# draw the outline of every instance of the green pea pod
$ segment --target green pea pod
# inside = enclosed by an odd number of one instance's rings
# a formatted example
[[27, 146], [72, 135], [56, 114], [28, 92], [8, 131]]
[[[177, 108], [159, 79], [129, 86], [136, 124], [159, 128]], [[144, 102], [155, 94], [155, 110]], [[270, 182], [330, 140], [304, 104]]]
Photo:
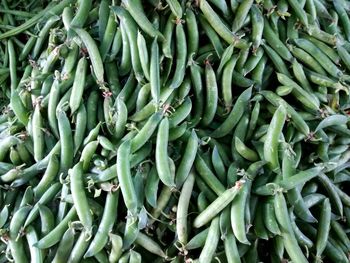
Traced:
[[211, 137], [215, 138], [219, 138], [224, 136], [226, 135], [233, 130], [233, 129], [237, 124], [243, 115], [246, 106], [251, 96], [252, 92], [252, 87], [251, 87], [242, 92], [241, 94], [238, 98], [233, 108], [228, 116], [224, 122], [215, 130], [211, 133]]
[[33, 132], [32, 130], [33, 137], [34, 151], [34, 158], [37, 162], [38, 161], [42, 160], [44, 157], [44, 146], [45, 148], [44, 141], [43, 120], [42, 116], [40, 112], [40, 106], [41, 105], [37, 104], [34, 111], [32, 118], [33, 118], [32, 123]]
[[278, 79], [281, 84], [293, 88], [291, 92], [301, 103], [310, 109], [313, 110], [317, 111], [320, 105], [319, 100], [309, 95], [311, 94], [307, 92], [295, 82], [285, 75], [278, 72], [277, 77]]
[[233, 98], [232, 93], [232, 74], [238, 58], [238, 55], [233, 55], [232, 57], [231, 55], [229, 60], [226, 64], [223, 70], [221, 83], [222, 81], [222, 95], [225, 105], [226, 108], [229, 109], [232, 107]]
[[292, 55], [289, 51], [288, 49], [278, 36], [273, 30], [270, 25], [267, 19], [265, 19], [264, 24], [263, 35], [267, 42], [269, 46], [273, 48], [275, 52], [276, 52], [284, 59], [288, 61], [291, 61], [292, 59]]
[[219, 221], [219, 217], [215, 217], [211, 222], [207, 236], [204, 246], [201, 252], [199, 257], [199, 261], [200, 263], [211, 262], [214, 256], [215, 251], [217, 247], [220, 237]]
[[264, 143], [264, 157], [272, 171], [278, 171], [279, 169], [278, 150], [279, 138], [282, 132], [286, 117], [286, 109], [281, 104], [274, 114], [269, 126], [267, 133], [267, 137]]
[[181, 20], [182, 16], [182, 8], [180, 3], [176, 0], [166, 0], [167, 3], [169, 7], [172, 12], [176, 17], [176, 18], [180, 18]]
[[87, 198], [84, 187], [83, 178], [83, 162], [79, 162], [69, 171], [70, 181], [70, 186], [73, 199], [73, 202], [76, 208], [79, 219], [84, 227], [86, 231], [91, 231], [92, 225], [92, 215], [91, 215]]
[[122, 239], [119, 235], [113, 234], [110, 233], [109, 235], [111, 242], [111, 251], [109, 255], [109, 261], [113, 263], [116, 263], [121, 256], [122, 252]]
[[75, 233], [73, 229], [72, 228], [68, 228], [62, 237], [62, 239], [59, 244], [54, 258], [52, 261], [52, 262], [57, 263], [62, 262], [66, 262], [69, 256], [70, 252], [73, 247], [74, 243], [74, 235]]
[[160, 79], [159, 58], [159, 50], [158, 46], [157, 39], [154, 39], [152, 43], [151, 49], [151, 53], [150, 70], [149, 68], [150, 74], [150, 84], [151, 94], [154, 102], [157, 104], [159, 103], [160, 89]]
[[320, 130], [331, 126], [338, 125], [346, 125], [349, 119], [347, 116], [338, 114], [334, 114], [336, 115], [331, 115], [327, 117], [320, 122], [315, 129], [315, 133], [316, 132]]
[[188, 218], [187, 220], [188, 209], [191, 197], [195, 179], [193, 173], [190, 173], [183, 185], [179, 199], [177, 209], [176, 219], [177, 217], [176, 231], [178, 238], [179, 241], [182, 245], [186, 245], [188, 240], [188, 228], [187, 230]]
[[41, 179], [39, 183], [37, 184], [33, 190], [37, 198], [41, 197], [47, 190], [49, 186], [55, 179], [58, 173], [59, 169], [59, 161], [56, 155], [52, 155], [50, 159], [47, 167], [44, 174]]
[[103, 85], [104, 81], [104, 69], [102, 59], [97, 46], [96, 43], [88, 32], [83, 29], [79, 28], [72, 28], [72, 29], [79, 37], [85, 46], [89, 54], [90, 60], [92, 64], [93, 70], [96, 78], [99, 85]]
[[156, 112], [150, 117], [142, 128], [138, 133], [131, 141], [131, 153], [135, 152], [143, 146], [149, 139], [153, 134], [162, 118], [162, 114], [158, 112]]
[[181, 22], [181, 20], [177, 20], [176, 23], [176, 27], [175, 31], [176, 37], [176, 66], [173, 78], [169, 86], [171, 88], [175, 89], [179, 87], [183, 81], [184, 79], [186, 66], [187, 52], [187, 42], [186, 37], [183, 26]]
[[39, 205], [45, 205], [50, 202], [52, 201], [59, 191], [61, 186], [60, 183], [56, 182], [56, 183], [50, 186], [46, 191], [40, 198], [34, 206], [28, 215], [24, 224], [24, 226], [28, 226], [29, 225], [36, 219], [39, 214]]
[[253, 54], [255, 54], [259, 47], [262, 41], [262, 37], [264, 28], [264, 19], [262, 13], [258, 7], [256, 6], [258, 5], [253, 4], [251, 7], [250, 12], [252, 23], [252, 41], [253, 39], [252, 50]]
[[82, 231], [79, 236], [75, 243], [69, 256], [68, 261], [70, 263], [77, 263], [81, 261], [85, 252], [85, 251], [89, 245], [90, 241], [89, 243], [90, 240], [86, 240], [89, 238], [87, 233], [84, 231]]
[[322, 209], [320, 214], [319, 225], [317, 232], [316, 249], [316, 258], [320, 258], [327, 245], [330, 228], [331, 216], [331, 209], [330, 202], [328, 198], [327, 198], [323, 200], [322, 205]]
[[58, 125], [59, 133], [61, 141], [60, 140], [61, 144], [60, 167], [60, 171], [64, 173], [65, 173], [69, 170], [68, 169], [72, 167], [73, 162], [74, 148], [72, 133], [69, 120], [65, 112], [59, 109], [57, 113]]
[[281, 231], [280, 230], [276, 219], [274, 206], [273, 199], [269, 198], [263, 205], [263, 218], [264, 224], [267, 230], [271, 232], [274, 235], [281, 235]]
[[123, 197], [126, 206], [133, 215], [137, 214], [136, 213], [137, 207], [137, 197], [134, 186], [132, 181], [130, 167], [130, 162], [129, 157], [131, 149], [131, 143], [129, 140], [124, 142], [119, 146], [117, 156], [117, 171], [118, 179]]
[[208, 207], [197, 216], [193, 221], [194, 227], [198, 228], [204, 225], [209, 222], [225, 208], [228, 204], [232, 202], [238, 193], [240, 189], [245, 182], [243, 181], [238, 181], [234, 187], [228, 189], [223, 193], [215, 199], [215, 201], [211, 203]]
[[165, 253], [159, 245], [153, 240], [148, 236], [140, 232], [139, 232], [136, 238], [135, 243], [153, 254], [157, 255], [163, 258], [165, 258], [167, 257]]
[[111, 231], [116, 220], [118, 204], [119, 192], [109, 192], [106, 199], [106, 203], [100, 224], [98, 228], [97, 232], [88, 249], [84, 256], [85, 257], [89, 257], [93, 256], [101, 250], [106, 244], [108, 240], [108, 235]]
[[222, 184], [212, 172], [204, 160], [198, 152], [194, 163], [196, 169], [199, 174], [209, 187], [212, 190], [219, 196], [225, 191], [225, 188]]
[[248, 179], [242, 179], [245, 181], [244, 184], [239, 187], [237, 197], [232, 201], [231, 206], [231, 226], [234, 234], [238, 241], [239, 241], [244, 244], [250, 244], [249, 240], [247, 238], [246, 233], [245, 216], [244, 209], [246, 205], [249, 200], [248, 198], [251, 187], [251, 181]]
[[48, 248], [58, 243], [62, 237], [64, 233], [68, 228], [68, 223], [72, 221], [76, 216], [77, 215], [75, 207], [72, 207], [67, 214], [52, 231], [39, 240], [36, 244], [37, 248], [43, 249]]
[[186, 9], [186, 14], [185, 18], [186, 22], [188, 35], [187, 34], [188, 42], [188, 51], [187, 51], [189, 58], [192, 54], [197, 55], [198, 51], [199, 41], [199, 33], [198, 24], [196, 16], [192, 10], [191, 11], [191, 7]]
[[281, 228], [282, 233], [283, 243], [288, 254], [291, 259], [296, 262], [308, 262], [298, 244], [291, 226], [291, 224], [288, 212], [287, 205], [282, 192], [277, 192], [275, 196], [274, 204], [275, 208], [276, 217], [279, 224]]
[[138, 31], [137, 38], [137, 43], [139, 54], [140, 61], [143, 72], [146, 78], [146, 79], [150, 80], [149, 59], [149, 58], [146, 41], [144, 37], [140, 31]]
[[[129, 0], [122, 0], [122, 2], [127, 10], [139, 26], [144, 31], [149, 35], [154, 38], [154, 37], [158, 37], [158, 39], [162, 41], [164, 40], [164, 36], [157, 30], [154, 27], [147, 17], [142, 9], [142, 5], [135, 4], [135, 3]], [[115, 7], [112, 7], [113, 12], [115, 9]]]
[[85, 57], [82, 57], [79, 61], [77, 67], [73, 84], [72, 91], [69, 102], [69, 105], [71, 110], [71, 114], [75, 113], [78, 109], [79, 108], [81, 103], [84, 90], [86, 81], [87, 65], [88, 67], [87, 61]]
[[153, 166], [147, 178], [145, 188], [145, 196], [148, 203], [154, 208], [157, 206], [157, 196], [159, 181], [159, 177], [157, 173], [156, 168]]
[[318, 61], [322, 61], [322, 62], [321, 66], [332, 76], [338, 78], [336, 77], [341, 77], [342, 73], [332, 61], [316, 46], [311, 42], [309, 40], [298, 38], [300, 39], [295, 39], [293, 40], [296, 44], [299, 47], [304, 50], [308, 53]]
[[29, 247], [31, 260], [34, 262], [43, 262], [43, 255], [42, 251], [34, 246], [34, 245], [38, 240], [38, 236], [34, 227], [32, 226], [28, 226], [26, 229], [26, 237]]
[[53, 230], [55, 226], [55, 222], [53, 212], [47, 206], [39, 204], [39, 210], [41, 225], [41, 236], [45, 236], [46, 235]]
[[189, 241], [185, 247], [187, 250], [191, 250], [203, 247], [204, 244], [207, 238], [209, 230], [209, 228], [206, 228], [197, 234], [190, 240]]
[[235, 147], [238, 153], [243, 157], [248, 160], [253, 162], [258, 160], [259, 158], [257, 153], [253, 150], [249, 148], [237, 137], [235, 137]]
[[169, 187], [175, 187], [174, 176], [171, 172], [170, 169], [168, 162], [168, 156], [167, 149], [168, 145], [169, 127], [169, 122], [167, 118], [165, 117], [160, 123], [158, 129], [156, 147], [156, 151], [155, 155], [157, 171], [159, 177], [162, 182]]

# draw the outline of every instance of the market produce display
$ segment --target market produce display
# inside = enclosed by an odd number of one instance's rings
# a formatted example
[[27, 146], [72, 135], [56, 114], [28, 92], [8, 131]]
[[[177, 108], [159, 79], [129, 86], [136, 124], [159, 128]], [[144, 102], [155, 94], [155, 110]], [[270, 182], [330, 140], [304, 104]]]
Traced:
[[350, 248], [350, 198], [349, 193], [350, 169], [350, 2], [345, 0], [119, 0], [64, 0], [60, 1], [2, 0], [0, 6], [0, 262], [183, 262], [226, 262], [230, 263], [249, 262], [349, 262]]

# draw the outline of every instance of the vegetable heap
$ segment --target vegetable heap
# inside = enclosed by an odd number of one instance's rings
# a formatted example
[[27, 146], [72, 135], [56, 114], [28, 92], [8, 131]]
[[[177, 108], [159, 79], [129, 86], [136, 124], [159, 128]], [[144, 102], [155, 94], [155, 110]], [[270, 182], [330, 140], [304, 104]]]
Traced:
[[198, 262], [202, 263], [217, 262], [349, 262], [350, 244], [350, 197], [348, 193], [350, 177], [350, 131], [348, 114], [350, 109], [350, 2], [345, 0], [196, 0], [113, 0], [11, 1], [3, 0], [0, 5], [0, 100], [2, 108], [0, 119], [0, 262]]

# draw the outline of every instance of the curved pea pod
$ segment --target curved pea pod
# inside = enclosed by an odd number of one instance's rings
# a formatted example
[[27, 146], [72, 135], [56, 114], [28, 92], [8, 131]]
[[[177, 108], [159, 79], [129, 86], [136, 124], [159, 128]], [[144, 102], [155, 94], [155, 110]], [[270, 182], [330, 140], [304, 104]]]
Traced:
[[260, 92], [268, 101], [274, 105], [274, 106], [279, 107], [280, 104], [284, 105], [287, 111], [288, 115], [290, 115], [292, 119], [294, 126], [302, 133], [307, 137], [310, 133], [310, 129], [309, 127], [302, 117], [295, 111], [293, 107], [292, 107], [284, 100], [274, 93], [266, 90]]
[[136, 238], [135, 243], [142, 247], [153, 254], [157, 255], [163, 258], [165, 258], [167, 257], [165, 253], [160, 246], [156, 242], [146, 235], [140, 232], [139, 232]]
[[326, 71], [332, 76], [336, 78], [341, 76], [343, 74], [342, 73], [336, 65], [332, 62], [330, 58], [329, 58], [316, 46], [311, 42], [310, 41], [305, 39], [299, 38], [300, 39], [295, 39], [293, 40], [296, 45], [307, 52], [308, 53], [318, 61], [322, 61], [321, 65], [324, 69]]
[[293, 214], [292, 207], [291, 209], [290, 207], [289, 212], [291, 223], [292, 229], [294, 233], [298, 243], [302, 246], [304, 246], [308, 248], [312, 248], [314, 245], [313, 241], [308, 238], [299, 228], [295, 221], [295, 215]]
[[253, 150], [249, 148], [237, 137], [235, 137], [235, 148], [240, 155], [246, 159], [253, 162], [258, 160], [259, 158], [257, 153]]
[[246, 105], [247, 105], [252, 93], [252, 87], [246, 89], [238, 98], [233, 108], [228, 116], [224, 122], [217, 128], [212, 132], [210, 136], [214, 138], [219, 138], [224, 136], [231, 132], [233, 129], [237, 124], [243, 115]]
[[177, 207], [176, 220], [177, 221], [176, 226], [176, 231], [178, 238], [179, 242], [183, 245], [186, 245], [188, 240], [188, 231], [187, 227], [188, 221], [187, 217], [188, 213], [188, 209], [190, 202], [191, 197], [194, 184], [195, 178], [193, 173], [190, 173], [183, 185], [179, 199]]
[[172, 194], [171, 188], [168, 187], [164, 185], [161, 191], [157, 200], [157, 205], [156, 207], [152, 209], [151, 215], [151, 219], [149, 221], [149, 225], [152, 225], [157, 218], [161, 215], [163, 211], [166, 207], [169, 202], [170, 198], [171, 198]]
[[222, 56], [220, 60], [220, 63], [217, 69], [217, 73], [219, 77], [220, 76], [222, 71], [225, 66], [230, 60], [233, 54], [234, 48], [235, 47], [231, 44], [226, 48], [222, 54]]
[[95, 76], [99, 85], [103, 85], [104, 81], [104, 69], [102, 59], [95, 41], [94, 40], [88, 32], [81, 28], [76, 28], [72, 27], [72, 29], [79, 37], [83, 43], [87, 50], [90, 58]]
[[[246, 179], [242, 179], [245, 181], [239, 188], [237, 197], [232, 201], [231, 206], [231, 226], [234, 234], [238, 241], [239, 241], [244, 244], [250, 244], [249, 240], [247, 239], [246, 232], [245, 212], [244, 212], [247, 202], [249, 202], [249, 195], [251, 187], [251, 182], [247, 177]], [[240, 183], [242, 184], [243, 181]]]
[[[306, 222], [312, 222], [310, 223], [317, 222], [317, 221], [309, 210], [309, 209], [306, 205], [303, 198], [302, 197], [301, 193], [297, 187], [290, 189], [287, 193], [287, 198], [289, 203], [294, 206], [294, 213], [300, 218]], [[282, 162], [282, 175], [284, 179], [292, 177], [295, 173], [296, 160], [292, 153], [287, 150], [285, 150]]]
[[61, 262], [65, 262], [68, 260], [70, 252], [73, 247], [74, 243], [74, 236], [75, 234], [74, 229], [73, 229], [69, 227], [65, 232], [63, 236], [62, 235], [62, 239], [59, 244], [54, 258], [53, 258], [52, 262], [57, 263]]
[[[325, 168], [317, 166], [319, 167], [314, 167], [300, 172], [290, 177], [284, 179], [279, 182], [278, 183], [279, 187], [287, 191], [296, 187], [299, 185], [304, 183], [312, 179], [317, 176], [320, 178], [322, 175], [322, 170]], [[274, 191], [276, 186], [275, 184], [268, 184], [259, 187], [254, 191], [258, 194], [264, 195], [268, 195], [273, 194]]]
[[60, 183], [56, 182], [56, 183], [50, 186], [33, 207], [27, 217], [25, 221], [24, 226], [28, 226], [29, 225], [36, 219], [39, 214], [39, 206], [41, 205], [45, 205], [50, 202], [51, 202], [60, 190], [61, 186]]
[[31, 207], [29, 206], [24, 206], [15, 211], [10, 222], [9, 227], [9, 237], [12, 241], [16, 242], [20, 237], [20, 232], [24, 222], [25, 221], [27, 216], [31, 209]]
[[93, 256], [104, 248], [108, 240], [108, 236], [112, 229], [117, 217], [118, 202], [119, 196], [119, 192], [109, 192], [107, 195], [106, 202], [104, 210], [99, 227], [98, 228], [97, 232], [88, 249], [84, 256], [85, 258]]
[[229, 44], [234, 44], [234, 46], [243, 49], [247, 47], [248, 45], [246, 41], [235, 36], [229, 28], [224, 24], [219, 16], [213, 9], [206, 0], [202, 0], [199, 4], [199, 7], [203, 13], [205, 18], [208, 22], [221, 38], [222, 38]]
[[267, 230], [271, 232], [274, 235], [281, 235], [281, 232], [278, 225], [275, 214], [273, 199], [269, 198], [263, 205], [263, 218], [264, 224]]
[[225, 165], [219, 152], [217, 146], [214, 146], [212, 153], [211, 159], [212, 161], [213, 167], [220, 181], [224, 184], [226, 181], [226, 177], [227, 173], [226, 170]]
[[286, 202], [282, 192], [277, 190], [274, 201], [275, 211], [276, 217], [282, 231], [282, 235], [283, 243], [288, 254], [291, 259], [296, 262], [302, 262], [306, 263], [308, 262], [298, 244], [291, 226], [291, 222], [289, 216]]
[[23, 103], [20, 96], [18, 92], [15, 88], [11, 93], [10, 101], [10, 105], [13, 111], [18, 119], [22, 124], [27, 125], [29, 120], [29, 112], [28, 110]]
[[[127, 10], [139, 26], [144, 31], [150, 36], [154, 38], [154, 37], [158, 37], [158, 39], [162, 41], [164, 40], [164, 36], [156, 29], [155, 28], [146, 16], [144, 12], [144, 10], [142, 10], [142, 5], [138, 4], [136, 4], [133, 2], [129, 0], [123, 0], [122, 2]], [[114, 12], [114, 7], [112, 9]]]
[[211, 222], [207, 236], [204, 246], [200, 254], [199, 258], [199, 262], [202, 263], [211, 262], [214, 256], [215, 250], [216, 252], [217, 247], [220, 237], [219, 221], [219, 217], [215, 217]]
[[76, 263], [81, 262], [81, 261], [86, 250], [89, 245], [90, 241], [89, 239], [88, 241], [89, 236], [88, 235], [85, 231], [82, 231], [79, 236], [75, 242], [70, 254], [68, 260], [69, 263]]
[[277, 77], [279, 81], [281, 84], [289, 87], [293, 87], [292, 92], [293, 95], [304, 105], [310, 109], [315, 111], [319, 110], [320, 104], [318, 100], [312, 96], [295, 82], [285, 75], [280, 73], [277, 73]]
[[135, 152], [143, 146], [149, 139], [153, 134], [162, 118], [162, 114], [160, 112], [156, 112], [150, 117], [142, 128], [138, 133], [131, 141], [131, 153]]
[[219, 196], [220, 195], [225, 191], [225, 187], [222, 184], [212, 172], [204, 160], [198, 152], [195, 161], [195, 167], [200, 176], [205, 182], [209, 187], [212, 190]]
[[237, 181], [234, 187], [228, 189], [220, 195], [203, 211], [194, 219], [193, 223], [194, 227], [198, 228], [204, 225], [209, 222], [217, 215], [227, 206], [232, 202], [238, 193], [240, 189], [244, 183], [245, 183], [243, 179], [242, 181]]
[[77, 215], [75, 207], [72, 207], [67, 214], [52, 231], [39, 240], [36, 244], [37, 248], [43, 249], [48, 248], [58, 243], [62, 237], [64, 233], [68, 228], [68, 223], [72, 221], [76, 216]]
[[348, 116], [337, 114], [334, 115], [331, 115], [327, 117], [320, 122], [315, 129], [315, 132], [325, 128], [337, 125], [346, 125], [349, 120]]
[[91, 164], [91, 162], [93, 155], [94, 155], [99, 144], [99, 141], [90, 141], [83, 149], [81, 155], [80, 160], [82, 163], [82, 168], [84, 172], [87, 172]]
[[291, 61], [292, 59], [292, 55], [288, 49], [278, 36], [273, 30], [270, 25], [267, 19], [265, 18], [264, 24], [263, 35], [270, 47], [272, 47], [274, 50], [276, 52], [284, 59], [288, 61]]
[[57, 156], [53, 154], [50, 158], [49, 162], [44, 174], [39, 182], [35, 187], [33, 190], [37, 198], [42, 196], [47, 190], [49, 186], [55, 179], [58, 174], [59, 168], [59, 161]]
[[140, 230], [138, 226], [139, 222], [138, 223], [138, 218], [129, 213], [131, 212], [129, 210], [127, 213], [127, 217], [125, 227], [123, 239], [123, 250], [125, 250], [129, 248], [135, 241]]
[[339, 195], [339, 191], [337, 191], [337, 186], [335, 186], [333, 182], [323, 173], [317, 178], [319, 179], [321, 183], [327, 191], [331, 199], [332, 203], [335, 207], [338, 213], [341, 215], [343, 214], [343, 205], [341, 199]]
[[175, 112], [169, 117], [169, 127], [172, 128], [176, 127], [178, 125], [188, 117], [191, 111], [192, 107], [192, 103], [189, 97], [187, 97], [180, 106], [176, 108]]
[[281, 105], [278, 108], [274, 114], [269, 126], [266, 139], [264, 143], [264, 157], [268, 164], [271, 170], [277, 172], [280, 168], [279, 169], [278, 150], [279, 140], [286, 118], [286, 111], [285, 107]]

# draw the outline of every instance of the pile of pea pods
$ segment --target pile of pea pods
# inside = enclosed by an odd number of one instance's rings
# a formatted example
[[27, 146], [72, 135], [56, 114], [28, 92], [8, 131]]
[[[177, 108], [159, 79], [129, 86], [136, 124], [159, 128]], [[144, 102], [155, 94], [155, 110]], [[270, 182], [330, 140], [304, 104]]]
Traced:
[[2, 0], [0, 4], [0, 250], [0, 262], [146, 262], [199, 263], [312, 262], [349, 262], [350, 248], [350, 126], [350, 2], [346, 0], [106, 0], [17, 1]]

